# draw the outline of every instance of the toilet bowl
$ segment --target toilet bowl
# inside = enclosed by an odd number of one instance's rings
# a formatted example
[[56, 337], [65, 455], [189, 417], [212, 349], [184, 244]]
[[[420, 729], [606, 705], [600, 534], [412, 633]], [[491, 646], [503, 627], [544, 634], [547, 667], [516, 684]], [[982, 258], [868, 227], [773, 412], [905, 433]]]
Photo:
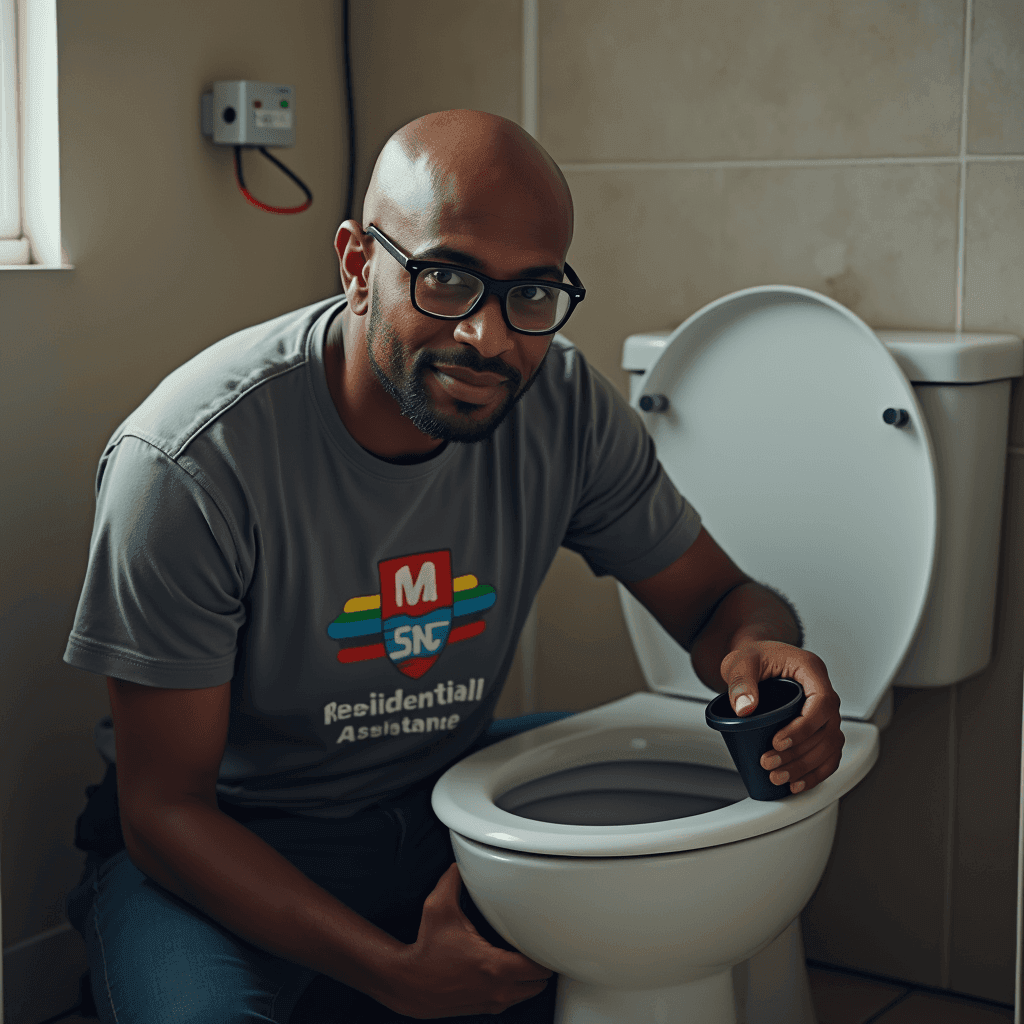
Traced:
[[[489, 746], [448, 769], [433, 790], [433, 810], [449, 828], [463, 881], [484, 915], [509, 943], [559, 975], [556, 1024], [814, 1024], [798, 920], [826, 868], [836, 827], [839, 799], [871, 771], [891, 706], [891, 685], [946, 685], [979, 670], [991, 654], [991, 621], [977, 620], [969, 635], [958, 628], [967, 605], [992, 609], [998, 552], [988, 541], [999, 533], [1010, 377], [1024, 373], [1024, 345], [1008, 336], [914, 337], [905, 332], [885, 345], [860, 319], [831, 299], [803, 289], [775, 286], [737, 292], [705, 307], [670, 334], [645, 337], [646, 361], [634, 370], [633, 405], [654, 410], [646, 420], [667, 473], [699, 511], [709, 531], [749, 576], [780, 588], [802, 613], [807, 647], [822, 657], [841, 700], [845, 742], [838, 770], [810, 790], [771, 802], [748, 798], [721, 734], [706, 727], [703, 708], [714, 695], [696, 676], [685, 653], [623, 587], [620, 591], [627, 627], [651, 693], [638, 693]], [[970, 461], [972, 489], [955, 484], [963, 459]], [[971, 347], [958, 365], [954, 349]]]
[[[482, 912], [508, 942], [559, 974], [559, 1020], [731, 1021], [733, 966], [757, 954], [785, 931], [812, 895], [828, 860], [837, 819], [837, 800], [869, 772], [878, 755], [878, 728], [868, 723], [851, 723], [840, 769], [816, 788], [783, 801], [754, 801], [747, 796], [722, 738], [705, 725], [701, 703], [657, 694], [638, 693], [493, 745], [456, 764], [434, 791], [434, 811], [450, 828], [462, 879]], [[571, 797], [590, 798], [582, 816], [599, 819], [602, 803], [610, 806], [609, 818], [622, 817], [619, 795], [642, 804], [643, 794], [662, 790], [666, 765], [684, 769], [668, 780], [673, 796], [694, 800], [693, 814], [665, 819], [672, 807], [632, 815], [662, 819], [628, 824], [565, 824], [580, 812]], [[588, 1016], [566, 1011], [565, 1002], [594, 1008]], [[609, 1003], [621, 1003], [619, 1016], [598, 1016]], [[524, 812], [556, 820], [523, 818]], [[701, 803], [721, 804], [706, 811]]]

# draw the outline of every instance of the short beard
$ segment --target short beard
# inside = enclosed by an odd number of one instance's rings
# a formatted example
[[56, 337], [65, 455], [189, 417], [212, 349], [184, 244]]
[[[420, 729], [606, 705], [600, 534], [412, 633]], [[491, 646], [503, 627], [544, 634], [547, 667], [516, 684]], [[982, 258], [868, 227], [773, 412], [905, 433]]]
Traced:
[[[423, 433], [433, 438], [447, 442], [472, 443], [483, 441], [490, 437], [515, 405], [531, 387], [539, 374], [543, 361], [526, 385], [522, 387], [522, 375], [497, 358], [483, 359], [469, 346], [440, 350], [421, 349], [413, 358], [407, 369], [403, 362], [403, 349], [392, 326], [382, 319], [377, 290], [373, 290], [367, 330], [367, 353], [370, 364], [381, 386], [397, 403], [401, 412]], [[433, 404], [425, 383], [425, 376], [439, 361], [442, 365], [465, 367], [475, 371], [496, 373], [508, 379], [507, 397], [485, 421], [473, 421], [468, 418], [479, 406], [453, 399], [457, 415], [443, 414]], [[374, 346], [379, 341], [387, 369], [382, 366], [374, 354]]]

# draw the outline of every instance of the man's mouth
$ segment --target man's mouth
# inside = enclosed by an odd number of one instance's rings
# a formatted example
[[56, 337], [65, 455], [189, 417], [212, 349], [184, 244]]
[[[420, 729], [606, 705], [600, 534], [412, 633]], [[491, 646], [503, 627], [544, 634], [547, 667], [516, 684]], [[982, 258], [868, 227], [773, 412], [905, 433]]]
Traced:
[[506, 376], [497, 373], [476, 371], [460, 366], [445, 366], [434, 364], [430, 367], [438, 382], [455, 400], [472, 404], [485, 405], [493, 401], [502, 385], [511, 385], [512, 381]]

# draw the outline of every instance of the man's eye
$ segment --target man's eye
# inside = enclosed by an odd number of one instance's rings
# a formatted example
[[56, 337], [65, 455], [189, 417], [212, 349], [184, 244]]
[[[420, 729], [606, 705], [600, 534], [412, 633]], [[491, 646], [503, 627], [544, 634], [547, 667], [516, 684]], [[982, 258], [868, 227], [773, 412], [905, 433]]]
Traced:
[[539, 302], [552, 301], [553, 290], [547, 289], [537, 286], [524, 286], [518, 290], [520, 298], [533, 302]]
[[453, 271], [444, 269], [436, 269], [427, 272], [426, 276], [430, 284], [443, 287], [462, 287], [467, 285], [468, 283], [462, 276]]

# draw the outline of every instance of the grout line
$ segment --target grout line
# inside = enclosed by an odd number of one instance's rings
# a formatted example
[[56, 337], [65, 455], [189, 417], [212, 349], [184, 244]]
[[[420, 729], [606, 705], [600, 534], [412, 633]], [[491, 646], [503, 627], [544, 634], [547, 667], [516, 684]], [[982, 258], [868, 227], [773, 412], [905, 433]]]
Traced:
[[907, 995], [917, 992], [934, 995], [972, 1005], [989, 1006], [1004, 1009], [1013, 1007], [1009, 1004], [982, 997], [962, 993], [946, 988], [913, 983], [891, 976], [840, 966], [815, 959], [809, 958], [805, 961], [808, 967], [820, 970], [887, 984], [908, 990]]
[[884, 1015], [901, 1003], [908, 999], [914, 991], [913, 989], [908, 989], [878, 1011], [864, 1020], [861, 1024], [874, 1024], [881, 1021]]
[[522, 68], [522, 126], [532, 137], [537, 138], [539, 126], [539, 0], [522, 0], [523, 31]]
[[957, 165], [976, 162], [997, 163], [1024, 162], [1024, 154], [988, 155], [964, 155], [940, 156], [809, 158], [700, 161], [578, 162], [558, 163], [563, 172], [583, 173], [588, 172], [600, 173], [642, 171], [664, 171], [793, 168], [807, 168], [869, 166]]
[[964, 56], [961, 111], [958, 198], [956, 285], [955, 298], [955, 331], [959, 335], [963, 329], [964, 284], [965, 270], [966, 196], [969, 94], [973, 15], [973, 0], [966, 0], [964, 39]]

